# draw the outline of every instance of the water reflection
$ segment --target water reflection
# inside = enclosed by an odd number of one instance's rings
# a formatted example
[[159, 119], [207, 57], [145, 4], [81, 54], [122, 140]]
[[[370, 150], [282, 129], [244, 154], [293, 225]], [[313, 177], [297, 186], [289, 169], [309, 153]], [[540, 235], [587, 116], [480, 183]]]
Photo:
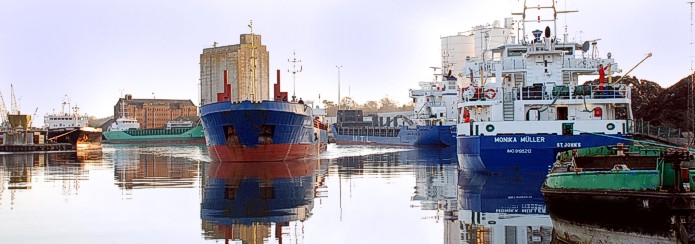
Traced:
[[205, 146], [151, 146], [105, 145], [103, 151], [94, 155], [49, 153], [0, 155], [0, 228], [0, 243], [92, 243], [104, 241], [115, 243], [352, 243], [536, 243], [549, 241], [550, 222], [539, 190], [544, 176], [522, 176], [512, 177], [459, 175], [454, 151], [435, 148], [330, 147], [328, 152], [331, 157], [319, 160], [272, 163], [207, 163]]
[[60, 187], [62, 195], [76, 195], [80, 187], [80, 182], [88, 180], [88, 172], [90, 168], [103, 166], [101, 161], [103, 154], [99, 151], [91, 151], [87, 152], [54, 152], [50, 153], [46, 152], [30, 153], [4, 154], [0, 154], [0, 206], [4, 203], [3, 199], [9, 193], [10, 200], [9, 202], [10, 206], [14, 206], [18, 192], [31, 190], [35, 183], [41, 181], [46, 181], [56, 183], [60, 183]]
[[461, 206], [461, 211], [459, 218], [462, 223], [462, 243], [550, 243], [552, 236], [552, 223], [546, 211], [546, 207], [540, 189], [545, 178], [544, 174], [516, 175], [496, 175], [462, 174], [459, 178]]
[[264, 243], [264, 239], [269, 239], [274, 241], [290, 243], [303, 242], [303, 222], [309, 218], [314, 205], [314, 199], [318, 194], [318, 189], [322, 187], [324, 180], [322, 174], [316, 174], [316, 170], [321, 168], [320, 163], [315, 161], [303, 161], [248, 163], [215, 162], [204, 165], [202, 181], [203, 191], [201, 209], [202, 228], [206, 239], [224, 239], [226, 244], [230, 241], [240, 241], [244, 243]]
[[135, 189], [158, 188], [181, 187], [189, 188], [195, 186], [198, 175], [198, 160], [197, 155], [201, 155], [205, 153], [204, 146], [200, 145], [162, 146], [148, 146], [112, 145], [112, 150], [110, 150], [107, 159], [113, 161], [115, 182], [120, 188], [126, 190]]
[[[423, 148], [375, 147], [377, 148], [369, 147], [350, 146], [348, 147], [339, 147], [332, 153], [337, 154], [346, 154], [351, 156], [338, 157], [335, 161], [338, 169], [338, 173], [343, 176], [366, 174], [376, 174], [387, 178], [392, 174], [397, 174], [400, 172], [412, 172], [413, 169], [421, 166], [446, 165], [454, 165], [451, 167], [456, 167], [457, 163], [455, 148]], [[359, 153], [361, 149], [368, 153]]]
[[[410, 192], [411, 208], [420, 210], [422, 223], [415, 224], [411, 223], [404, 227], [402, 223], [389, 223], [388, 225], [398, 229], [398, 234], [417, 225], [406, 237], [388, 237], [386, 243], [423, 243], [460, 243], [461, 237], [460, 222], [458, 218], [459, 207], [458, 194], [458, 173], [455, 148], [408, 148], [404, 149], [392, 148], [375, 149], [371, 148], [367, 151], [376, 153], [350, 156], [337, 158], [333, 166], [340, 177], [338, 193], [342, 203], [342, 198], [351, 198], [353, 190], [353, 179], [357, 181], [373, 177], [388, 182], [411, 183], [414, 190]], [[383, 208], [398, 208], [399, 201], [392, 201], [396, 205]], [[415, 177], [413, 182], [403, 182], [410, 176]], [[382, 226], [379, 232], [388, 233], [386, 226]], [[361, 213], [347, 212], [347, 218]], [[376, 201], [374, 205], [379, 206], [390, 204]], [[374, 194], [387, 195], [386, 192], [370, 192]], [[422, 236], [422, 233], [435, 234], [435, 236]], [[348, 206], [348, 210], [351, 206], [351, 201], [346, 201]], [[371, 191], [361, 188], [355, 191]], [[371, 239], [367, 239], [367, 242], [378, 242]], [[387, 209], [376, 209], [378, 213]], [[352, 151], [357, 151], [353, 148], [348, 149]], [[341, 219], [343, 215], [341, 206]]]
[[406, 153], [406, 161], [415, 163], [416, 183], [415, 194], [411, 199], [419, 202], [421, 210], [431, 210], [436, 211], [435, 220], [443, 224], [443, 243], [447, 244], [460, 243], [460, 223], [458, 219], [459, 206], [458, 193], [458, 165], [455, 152], [451, 149], [416, 149], [410, 153]]

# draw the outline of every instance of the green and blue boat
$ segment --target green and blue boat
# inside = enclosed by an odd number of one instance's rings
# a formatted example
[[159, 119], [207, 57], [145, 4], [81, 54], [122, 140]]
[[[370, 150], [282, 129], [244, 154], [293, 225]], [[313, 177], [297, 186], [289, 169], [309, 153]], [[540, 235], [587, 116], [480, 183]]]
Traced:
[[105, 133], [103, 131], [104, 143], [117, 144], [205, 144], [204, 130], [202, 125], [194, 125], [189, 121], [170, 121], [165, 128], [151, 129], [139, 129], [139, 124], [131, 119], [118, 118]]
[[692, 155], [685, 149], [642, 146], [608, 146], [578, 149], [560, 153], [541, 189], [549, 213], [553, 222], [554, 234], [557, 239], [573, 243], [577, 242], [586, 243], [687, 243], [695, 241], [695, 170], [692, 166]]

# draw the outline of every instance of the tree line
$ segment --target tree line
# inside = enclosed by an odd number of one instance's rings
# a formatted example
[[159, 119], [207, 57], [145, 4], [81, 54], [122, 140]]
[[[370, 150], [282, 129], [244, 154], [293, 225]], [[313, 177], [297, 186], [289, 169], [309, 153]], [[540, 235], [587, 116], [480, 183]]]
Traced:
[[[390, 112], [410, 111], [414, 110], [413, 102], [409, 102], [403, 105], [388, 97], [384, 97], [377, 101], [370, 100], [362, 104], [356, 102], [350, 97], [344, 97], [341, 99], [340, 108], [342, 110], [348, 109], [355, 110], [362, 110], [364, 115], [370, 114]], [[338, 105], [333, 101], [323, 100], [322, 103], [326, 111], [328, 117], [333, 117], [337, 116]]]

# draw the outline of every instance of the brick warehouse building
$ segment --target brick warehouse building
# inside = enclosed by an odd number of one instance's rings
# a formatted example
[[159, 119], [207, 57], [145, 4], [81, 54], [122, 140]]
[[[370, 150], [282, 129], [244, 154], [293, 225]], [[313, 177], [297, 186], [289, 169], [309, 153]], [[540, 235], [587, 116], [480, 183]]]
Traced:
[[210, 48], [204, 48], [200, 58], [200, 105], [229, 100], [233, 101], [248, 100], [252, 99], [251, 94], [253, 91], [251, 65], [255, 62], [256, 66], [255, 95], [255, 100], [269, 100], [269, 53], [265, 45], [262, 45], [260, 35], [253, 35], [253, 46], [255, 46], [255, 57], [252, 61], [252, 34], [242, 34], [240, 37], [240, 44], [223, 46], [214, 45]]
[[[167, 122], [180, 117], [197, 117], [198, 115], [197, 111], [198, 109], [191, 100], [159, 99], [133, 99], [131, 94], [126, 94], [124, 98], [120, 98], [114, 108], [114, 119], [122, 116], [136, 119], [140, 124], [141, 129], [161, 128], [166, 126]], [[125, 111], [121, 112], [124, 107]]]

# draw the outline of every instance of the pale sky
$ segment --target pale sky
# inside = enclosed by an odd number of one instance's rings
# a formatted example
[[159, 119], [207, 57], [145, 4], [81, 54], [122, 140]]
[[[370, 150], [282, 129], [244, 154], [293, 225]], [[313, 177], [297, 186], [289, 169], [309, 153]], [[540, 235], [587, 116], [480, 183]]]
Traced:
[[[260, 34], [270, 53], [270, 82], [275, 82], [275, 69], [282, 69], [283, 90], [292, 92], [291, 64], [287, 62], [295, 50], [304, 70], [297, 75], [296, 94], [305, 100], [316, 99], [320, 93], [322, 99], [337, 100], [338, 76], [336, 65], [341, 65], [341, 96], [351, 95], [359, 104], [387, 96], [403, 104], [408, 101], [408, 89], [417, 87], [419, 81], [432, 80], [430, 66], [441, 66], [440, 37], [470, 30], [472, 26], [490, 23], [520, 11], [521, 2], [516, 0], [432, 0], [428, 1], [396, 0], [305, 0], [283, 1], [261, 0], [192, 0], [186, 1], [152, 0], [109, 1], [103, 0], [0, 0], [0, 87], [6, 107], [10, 107], [10, 84], [14, 84], [21, 111], [31, 115], [38, 108], [34, 126], [43, 126], [43, 115], [54, 110], [59, 111], [65, 95], [85, 113], [98, 117], [112, 116], [114, 106], [121, 94], [130, 93], [136, 98], [156, 98], [189, 99], [198, 104], [199, 56], [203, 49], [217, 42], [221, 45], [238, 44], [240, 34], [249, 32], [248, 23], [253, 18], [255, 34]], [[668, 87], [690, 73], [690, 9], [686, 1], [638, 1], [561, 0], [556, 2], [559, 8], [580, 11], [560, 18], [558, 24], [560, 34], [566, 21], [571, 40], [601, 39], [598, 50], [603, 57], [610, 51], [625, 73], [649, 52], [655, 54], [630, 74]]]

